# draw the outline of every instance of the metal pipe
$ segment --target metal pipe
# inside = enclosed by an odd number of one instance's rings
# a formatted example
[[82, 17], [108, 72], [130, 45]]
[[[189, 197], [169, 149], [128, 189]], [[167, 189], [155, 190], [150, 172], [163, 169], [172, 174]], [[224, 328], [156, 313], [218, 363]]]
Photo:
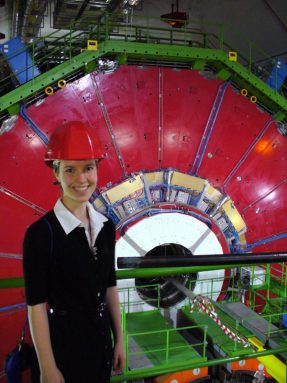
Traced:
[[85, 0], [82, 4], [80, 9], [76, 17], [75, 16], [75, 21], [76, 21], [81, 17], [84, 12], [86, 8], [89, 3], [89, 0]]
[[[228, 254], [224, 254], [223, 256], [227, 258], [227, 264], [221, 264], [217, 263], [211, 266], [209, 262], [205, 265], [189, 265], [178, 267], [159, 267], [158, 263], [152, 267], [147, 267], [145, 264], [145, 268], [140, 267], [135, 269], [119, 270], [116, 271], [116, 275], [117, 279], [147, 278], [161, 276], [168, 276], [180, 274], [193, 274], [203, 271], [212, 271], [222, 269], [229, 269], [261, 263], [262, 264], [269, 262], [264, 261], [256, 262], [256, 256], [261, 256], [265, 254], [253, 254], [247, 257], [254, 258], [250, 261], [246, 260], [247, 255], [238, 255], [236, 256], [241, 262], [229, 262], [234, 254], [230, 254], [230, 258]], [[0, 288], [16, 288], [24, 286], [23, 278], [19, 277], [20, 278], [4, 278], [0, 279]], [[272, 254], [281, 258], [273, 258], [273, 261], [268, 263], [277, 263], [286, 261], [287, 257], [287, 253], [271, 253], [271, 257], [272, 259]], [[120, 258], [117, 259], [119, 261], [131, 258], [140, 260], [148, 257], [136, 258], [132, 257], [126, 258]], [[203, 256], [195, 256], [183, 259], [192, 259], [197, 258], [199, 261]], [[218, 257], [223, 255], [221, 254], [210, 256], [213, 257]], [[152, 259], [157, 261], [162, 257], [154, 258]], [[280, 259], [284, 257], [284, 260]]]
[[218, 90], [213, 103], [210, 114], [200, 141], [195, 158], [195, 159], [189, 172], [191, 174], [197, 175], [207, 146], [209, 140], [215, 124], [216, 119], [222, 103], [226, 90], [229, 86], [229, 82], [225, 82], [219, 86]]
[[23, 118], [28, 124], [32, 129], [44, 143], [46, 145], [48, 145], [49, 140], [47, 136], [43, 133], [33, 120], [28, 116], [25, 104], [21, 104], [20, 109], [20, 113]]
[[[190, 274], [199, 272], [204, 271], [211, 271], [220, 269], [224, 268], [226, 269], [238, 267], [243, 266], [241, 265], [230, 264], [232, 265], [202, 266], [181, 267], [171, 268], [144, 268], [121, 270], [116, 270], [116, 278], [119, 280], [123, 279], [146, 278], [161, 276], [168, 276], [180, 274]], [[0, 279], [0, 288], [18, 288], [24, 286], [24, 280], [21, 276], [17, 278], [4, 278]]]
[[12, 311], [13, 310], [18, 310], [22, 309], [26, 307], [26, 302], [24, 302], [22, 303], [16, 304], [3, 307], [0, 308], [0, 312], [1, 314], [4, 313], [8, 312], [8, 313]]
[[[212, 271], [222, 269], [228, 269], [251, 265], [251, 263], [239, 264], [232, 263], [227, 265], [203, 266], [186, 266], [180, 267], [142, 268], [122, 270], [116, 270], [116, 277], [118, 280], [127, 279], [142, 278], [146, 278], [162, 276], [169, 276], [181, 274], [193, 274], [204, 271]], [[16, 278], [4, 278], [0, 279], [0, 288], [18, 288], [24, 286], [24, 281], [22, 277]]]
[[223, 183], [223, 191], [225, 192], [227, 184], [228, 184], [233, 176], [245, 161], [248, 156], [251, 152], [255, 146], [259, 141], [268, 129], [270, 125], [274, 122], [273, 118], [271, 118], [271, 119], [267, 121], [262, 130], [256, 137], [254, 141], [251, 144], [240, 159], [239, 161], [233, 168]]
[[146, 278], [162, 276], [171, 276], [179, 274], [193, 274], [203, 271], [211, 271], [223, 269], [229, 269], [243, 266], [242, 265], [232, 264], [230, 265], [205, 266], [176, 267], [174, 268], [170, 267], [160, 268], [141, 268], [135, 269], [117, 270], [116, 274], [117, 279], [119, 279]]
[[233, 264], [240, 265], [246, 264], [251, 265], [257, 264], [278, 263], [287, 261], [287, 252], [271, 252], [267, 253], [239, 254], [231, 254], [233, 253], [225, 254], [201, 255], [186, 257], [175, 256], [157, 257], [119, 257], [117, 260], [118, 269], [129, 268], [146, 268], [173, 267], [196, 266], [212, 266], [229, 265]]
[[263, 239], [259, 241], [258, 241], [248, 244], [246, 248], [250, 251], [252, 249], [257, 246], [279, 240], [280, 239], [285, 238], [287, 237], [287, 233], [285, 232], [286, 233], [278, 234], [274, 235]]
[[22, 255], [19, 254], [9, 253], [0, 252], [0, 258], [5, 258], [9, 259], [22, 260]]

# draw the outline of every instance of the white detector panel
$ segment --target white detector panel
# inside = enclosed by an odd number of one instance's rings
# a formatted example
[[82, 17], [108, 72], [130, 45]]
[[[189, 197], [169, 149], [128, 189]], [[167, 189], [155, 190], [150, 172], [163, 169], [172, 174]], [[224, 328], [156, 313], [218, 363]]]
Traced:
[[[207, 225], [190, 215], [170, 212], [157, 214], [143, 219], [134, 225], [126, 231], [125, 235], [118, 240], [116, 246], [116, 258], [121, 257], [130, 257], [143, 256], [148, 252], [157, 246], [171, 243], [182, 245], [191, 251], [194, 257], [205, 254], [222, 254], [223, 252], [221, 245], [216, 236], [208, 227]], [[218, 270], [216, 271], [208, 271], [198, 273], [197, 282], [194, 289], [194, 294], [200, 294], [207, 295], [214, 300], [216, 300], [221, 291], [224, 278], [224, 270]]]

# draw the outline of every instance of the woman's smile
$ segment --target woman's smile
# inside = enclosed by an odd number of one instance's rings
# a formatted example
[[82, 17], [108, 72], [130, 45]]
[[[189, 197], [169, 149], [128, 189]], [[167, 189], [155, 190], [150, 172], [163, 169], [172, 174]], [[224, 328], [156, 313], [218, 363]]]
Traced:
[[75, 190], [80, 192], [88, 190], [88, 189], [90, 186], [91, 185], [86, 185], [84, 186], [73, 186], [72, 188]]
[[97, 185], [97, 166], [94, 160], [81, 160], [75, 161], [61, 160], [59, 170], [55, 175], [60, 183], [62, 190], [62, 199], [67, 207], [71, 207], [70, 205], [80, 204], [88, 202]]

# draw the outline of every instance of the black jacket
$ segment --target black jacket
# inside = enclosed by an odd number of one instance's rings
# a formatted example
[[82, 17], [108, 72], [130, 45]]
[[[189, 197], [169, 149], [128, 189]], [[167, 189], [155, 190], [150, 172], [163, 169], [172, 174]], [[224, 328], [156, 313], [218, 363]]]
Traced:
[[115, 244], [115, 227], [111, 220], [105, 222], [94, 244], [97, 248], [96, 256], [90, 248], [84, 228], [78, 227], [68, 234], [65, 233], [54, 212], [51, 211], [29, 227], [26, 233], [23, 246], [23, 264], [27, 304], [32, 305], [47, 302], [50, 307], [54, 309], [54, 313], [49, 315], [50, 334], [52, 346], [57, 365], [64, 376], [66, 383], [105, 383], [110, 381], [110, 374], [112, 355], [111, 331], [108, 311], [98, 312], [97, 307], [105, 300], [106, 288], [116, 285], [114, 256]]

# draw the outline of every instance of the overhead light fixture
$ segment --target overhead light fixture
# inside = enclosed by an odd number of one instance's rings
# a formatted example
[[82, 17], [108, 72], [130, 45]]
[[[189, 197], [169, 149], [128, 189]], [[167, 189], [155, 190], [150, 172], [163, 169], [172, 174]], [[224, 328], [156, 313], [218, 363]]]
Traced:
[[139, 2], [139, 0], [128, 0], [127, 3], [131, 6], [137, 6]]
[[175, 28], [180, 28], [185, 25], [187, 24], [188, 16], [186, 12], [180, 12], [179, 9], [179, 0], [176, 0], [176, 11], [174, 11], [174, 4], [171, 5], [171, 13], [160, 15], [161, 19], [172, 27]]

